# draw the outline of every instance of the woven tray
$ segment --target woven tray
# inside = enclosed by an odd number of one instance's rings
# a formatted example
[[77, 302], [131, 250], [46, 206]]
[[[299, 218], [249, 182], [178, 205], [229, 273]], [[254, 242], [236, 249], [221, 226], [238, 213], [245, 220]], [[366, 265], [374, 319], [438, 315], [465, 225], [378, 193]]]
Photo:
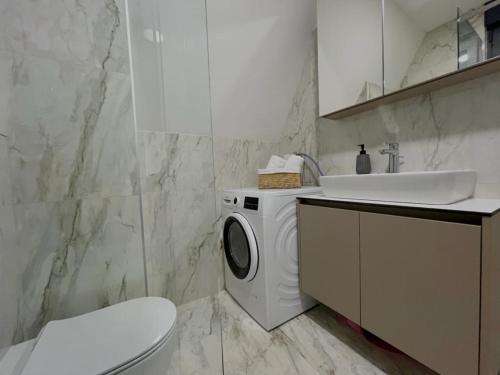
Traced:
[[274, 173], [272, 174], [258, 174], [258, 185], [259, 189], [287, 189], [298, 188], [302, 187], [302, 177], [301, 173]]

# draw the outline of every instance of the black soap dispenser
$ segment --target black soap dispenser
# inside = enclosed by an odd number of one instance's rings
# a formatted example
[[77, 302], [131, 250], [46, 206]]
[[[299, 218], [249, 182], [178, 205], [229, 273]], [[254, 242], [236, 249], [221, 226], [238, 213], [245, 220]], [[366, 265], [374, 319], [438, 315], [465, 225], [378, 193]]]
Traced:
[[357, 146], [362, 148], [359, 154], [356, 159], [356, 173], [359, 174], [370, 174], [371, 172], [371, 165], [370, 158], [369, 154], [366, 153], [364, 144], [361, 144]]

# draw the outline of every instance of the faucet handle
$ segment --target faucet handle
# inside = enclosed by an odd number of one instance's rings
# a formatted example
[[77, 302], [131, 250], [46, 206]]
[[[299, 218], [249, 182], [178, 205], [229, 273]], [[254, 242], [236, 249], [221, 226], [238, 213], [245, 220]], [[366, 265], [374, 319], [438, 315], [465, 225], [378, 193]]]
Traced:
[[388, 142], [384, 143], [390, 148], [388, 149], [399, 149], [399, 143], [395, 142]]

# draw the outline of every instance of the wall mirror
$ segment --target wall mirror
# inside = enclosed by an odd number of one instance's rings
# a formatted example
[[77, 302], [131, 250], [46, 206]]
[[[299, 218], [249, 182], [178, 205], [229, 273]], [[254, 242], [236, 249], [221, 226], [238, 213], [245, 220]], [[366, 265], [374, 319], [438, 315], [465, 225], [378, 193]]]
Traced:
[[318, 0], [318, 58], [320, 101], [320, 115], [323, 116], [395, 93], [470, 67], [500, 56], [500, 0], [486, 1], [482, 0], [356, 0], [347, 2], [339, 0]]
[[382, 33], [383, 9], [381, 0], [356, 0], [352, 1], [338, 0], [318, 0], [317, 4], [318, 20], [318, 52], [319, 84], [320, 96], [319, 100], [320, 112], [324, 114], [378, 97], [383, 94], [383, 53], [382, 46], [383, 42]]

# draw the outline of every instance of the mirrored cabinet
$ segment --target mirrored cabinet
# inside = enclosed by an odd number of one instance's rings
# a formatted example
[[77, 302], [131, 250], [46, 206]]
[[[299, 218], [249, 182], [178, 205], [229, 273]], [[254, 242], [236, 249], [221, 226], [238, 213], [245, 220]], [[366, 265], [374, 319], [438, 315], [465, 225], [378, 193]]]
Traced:
[[383, 9], [381, 0], [358, 0], [354, 1], [336, 0], [321, 0], [317, 2], [318, 20], [318, 51], [320, 103], [320, 112], [324, 114], [367, 101], [383, 95], [383, 51], [381, 47], [383, 42]]
[[500, 70], [500, 0], [488, 1], [470, 0], [362, 0], [344, 1], [340, 0], [318, 0], [318, 55], [320, 115], [329, 118], [339, 118], [414, 95]]

